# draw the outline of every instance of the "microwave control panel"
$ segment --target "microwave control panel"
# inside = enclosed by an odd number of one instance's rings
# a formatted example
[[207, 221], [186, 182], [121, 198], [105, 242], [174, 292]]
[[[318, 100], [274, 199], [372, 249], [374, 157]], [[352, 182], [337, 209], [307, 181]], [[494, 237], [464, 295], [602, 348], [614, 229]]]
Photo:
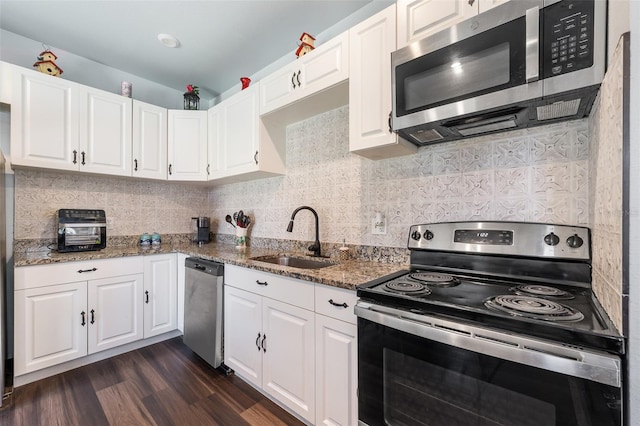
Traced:
[[542, 53], [543, 57], [543, 76], [547, 78], [591, 67], [593, 63], [594, 53], [594, 1], [564, 0], [542, 9], [543, 41]]

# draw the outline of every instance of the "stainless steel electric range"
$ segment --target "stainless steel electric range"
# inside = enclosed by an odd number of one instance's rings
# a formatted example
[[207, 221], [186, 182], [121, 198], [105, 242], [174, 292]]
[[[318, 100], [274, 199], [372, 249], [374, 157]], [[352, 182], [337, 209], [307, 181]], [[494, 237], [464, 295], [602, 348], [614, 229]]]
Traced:
[[624, 357], [624, 341], [591, 291], [591, 249], [589, 228], [535, 223], [503, 222], [452, 222], [411, 226], [409, 231], [410, 269], [358, 287], [359, 300], [355, 309], [358, 319], [359, 388], [359, 423], [367, 425], [506, 425], [521, 426], [622, 425], [622, 365]]

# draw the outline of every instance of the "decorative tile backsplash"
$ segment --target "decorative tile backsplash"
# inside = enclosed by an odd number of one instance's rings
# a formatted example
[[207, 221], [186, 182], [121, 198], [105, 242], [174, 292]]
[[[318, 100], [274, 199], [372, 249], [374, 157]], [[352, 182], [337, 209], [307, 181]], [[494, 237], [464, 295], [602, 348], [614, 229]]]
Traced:
[[56, 211], [62, 208], [74, 208], [105, 209], [107, 218], [108, 236], [140, 235], [145, 232], [158, 232], [166, 234], [190, 233], [190, 217], [209, 214], [208, 190], [202, 187], [183, 183], [148, 181], [83, 174], [72, 174], [34, 169], [17, 169], [15, 173], [15, 223], [14, 236], [15, 240], [30, 239], [53, 239], [55, 235]]
[[[287, 234], [286, 228], [292, 212], [297, 206], [308, 205], [317, 210], [320, 218], [320, 241], [370, 246], [406, 247], [409, 224], [464, 220], [512, 220], [587, 225], [589, 220], [588, 199], [589, 138], [587, 119], [420, 148], [417, 154], [375, 162], [348, 152], [348, 107], [345, 106], [287, 127], [287, 175], [256, 181], [225, 185], [211, 189], [212, 215], [218, 220], [214, 232], [231, 234], [233, 230], [224, 220], [225, 215], [241, 209], [255, 218], [251, 233], [255, 237], [285, 239], [313, 240], [313, 215], [302, 210], [296, 217], [294, 231]], [[371, 235], [371, 224], [376, 212], [381, 212], [387, 220], [387, 235]]]
[[[283, 176], [210, 188], [186, 183], [150, 181], [26, 169], [16, 170], [15, 239], [50, 239], [54, 237], [55, 211], [60, 208], [101, 208], [106, 210], [110, 236], [136, 235], [155, 231], [167, 234], [189, 233], [190, 218], [198, 215], [211, 216], [213, 233], [232, 234], [234, 229], [224, 221], [225, 215], [242, 209], [253, 218], [250, 237], [310, 241], [314, 239], [313, 215], [303, 210], [296, 217], [294, 231], [287, 234], [286, 228], [292, 212], [297, 206], [308, 205], [317, 210], [320, 220], [320, 238], [322, 242], [363, 246], [406, 247], [408, 226], [417, 223], [465, 220], [511, 220], [587, 225], [589, 220], [588, 197], [589, 138], [587, 119], [425, 147], [413, 155], [375, 162], [348, 152], [348, 107], [345, 106], [289, 126], [287, 130], [287, 175]], [[381, 212], [387, 220], [387, 235], [371, 235], [372, 221], [376, 212]]]
[[597, 143], [592, 146], [590, 167], [592, 171], [589, 184], [591, 201], [589, 225], [592, 231], [592, 251], [593, 255], [592, 284], [594, 291], [601, 303], [620, 332], [626, 332], [624, 325], [623, 284], [622, 268], [623, 264], [622, 242], [623, 238], [623, 195], [622, 191], [623, 171], [623, 90], [623, 61], [622, 42], [613, 55], [590, 117], [590, 131]]

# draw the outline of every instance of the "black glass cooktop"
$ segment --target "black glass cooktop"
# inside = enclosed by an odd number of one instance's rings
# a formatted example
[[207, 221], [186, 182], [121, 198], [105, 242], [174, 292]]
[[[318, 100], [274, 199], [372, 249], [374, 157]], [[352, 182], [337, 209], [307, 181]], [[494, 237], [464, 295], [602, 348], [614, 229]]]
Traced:
[[491, 327], [540, 337], [573, 345], [602, 349], [617, 353], [623, 353], [623, 341], [589, 288], [578, 287], [531, 280], [513, 280], [488, 278], [480, 276], [452, 274], [436, 270], [414, 269], [386, 277], [358, 287], [358, 296], [363, 300], [404, 309], [414, 312], [465, 320]]

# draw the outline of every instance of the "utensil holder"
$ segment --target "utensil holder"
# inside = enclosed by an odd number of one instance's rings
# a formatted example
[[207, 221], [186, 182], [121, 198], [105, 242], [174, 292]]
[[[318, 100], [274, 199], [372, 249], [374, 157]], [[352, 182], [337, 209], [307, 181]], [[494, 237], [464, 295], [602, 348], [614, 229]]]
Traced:
[[246, 240], [247, 232], [248, 228], [237, 227], [235, 233], [235, 240], [236, 248], [240, 250], [245, 249], [246, 247]]

